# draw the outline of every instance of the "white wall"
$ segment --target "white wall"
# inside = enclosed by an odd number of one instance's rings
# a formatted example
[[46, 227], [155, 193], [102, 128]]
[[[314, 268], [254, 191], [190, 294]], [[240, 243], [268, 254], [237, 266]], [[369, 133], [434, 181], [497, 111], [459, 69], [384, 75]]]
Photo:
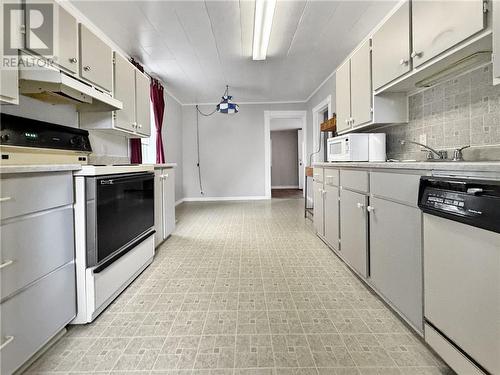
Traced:
[[182, 126], [182, 107], [175, 99], [165, 92], [164, 97], [166, 106], [163, 120], [162, 135], [163, 143], [166, 161], [177, 163], [176, 174], [176, 181], [175, 198], [177, 202], [184, 197], [182, 184], [183, 176], [183, 172], [182, 135], [183, 131]]
[[[199, 116], [201, 166], [204, 191], [204, 197], [222, 197], [226, 198], [253, 197], [257, 198], [265, 196], [264, 136], [264, 110], [305, 110], [305, 104], [258, 104], [252, 105], [246, 104], [240, 106], [240, 113], [233, 115], [225, 115], [217, 113], [209, 117]], [[182, 120], [183, 124], [183, 192], [186, 199], [201, 197], [198, 181], [198, 171], [196, 167], [196, 108], [192, 106], [183, 106]], [[200, 106], [200, 110], [206, 114], [214, 109], [213, 105], [207, 106]]]
[[297, 130], [282, 130], [278, 131], [270, 131], [272, 152], [271, 158], [272, 162], [271, 169], [271, 188], [295, 187], [298, 188], [299, 183], [298, 168], [298, 137]]

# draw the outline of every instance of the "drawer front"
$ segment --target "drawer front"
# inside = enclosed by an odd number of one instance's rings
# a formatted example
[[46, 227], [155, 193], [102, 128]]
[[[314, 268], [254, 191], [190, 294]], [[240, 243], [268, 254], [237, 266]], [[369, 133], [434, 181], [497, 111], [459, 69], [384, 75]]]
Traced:
[[1, 183], [1, 193], [0, 214], [2, 220], [8, 218], [61, 206], [73, 203], [72, 172], [58, 172], [56, 173], [40, 173], [14, 174], [2, 176]]
[[334, 186], [338, 186], [339, 184], [339, 170], [335, 169], [325, 168], [324, 171], [324, 180], [326, 185]]
[[347, 188], [366, 193], [369, 191], [369, 182], [368, 171], [340, 170], [340, 183], [343, 188]]
[[2, 299], [32, 282], [74, 259], [73, 211], [71, 206], [24, 217], [20, 220], [15, 220], [1, 225], [1, 245], [2, 249], [1, 264], [6, 265], [0, 270], [1, 284], [1, 295]]
[[0, 308], [2, 317], [1, 324], [1, 340], [5, 345], [2, 349], [1, 374], [10, 374], [18, 368], [26, 361], [75, 316], [76, 310], [76, 299], [75, 272], [74, 263], [69, 263], [19, 294], [1, 304]]
[[324, 169], [322, 168], [314, 168], [313, 171], [313, 175], [314, 181], [319, 182], [323, 182], [324, 180]]
[[372, 172], [370, 178], [370, 192], [374, 195], [390, 199], [417, 207], [419, 185], [420, 175], [394, 173]]

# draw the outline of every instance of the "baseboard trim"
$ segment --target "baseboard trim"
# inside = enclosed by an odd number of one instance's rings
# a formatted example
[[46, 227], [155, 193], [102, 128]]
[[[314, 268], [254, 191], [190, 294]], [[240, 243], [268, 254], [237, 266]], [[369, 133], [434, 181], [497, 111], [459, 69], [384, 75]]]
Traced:
[[271, 189], [299, 189], [299, 186], [297, 185], [285, 185], [281, 186], [271, 186]]
[[181, 199], [175, 202], [175, 206], [177, 206], [184, 202], [184, 199]]
[[263, 200], [270, 199], [270, 197], [264, 196], [238, 196], [234, 197], [194, 197], [184, 198], [183, 201], [186, 202], [212, 201], [244, 201], [259, 200]]

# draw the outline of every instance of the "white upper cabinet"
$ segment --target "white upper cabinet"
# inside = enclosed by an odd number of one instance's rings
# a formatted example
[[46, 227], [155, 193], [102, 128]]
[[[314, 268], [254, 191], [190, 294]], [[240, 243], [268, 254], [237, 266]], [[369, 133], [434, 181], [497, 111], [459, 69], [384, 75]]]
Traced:
[[405, 1], [401, 6], [374, 34], [372, 38], [372, 56], [373, 78], [373, 88], [377, 89], [410, 71], [411, 67], [410, 62], [410, 5], [409, 1]]
[[[5, 59], [16, 56], [4, 56], [4, 39], [3, 34], [0, 38], [0, 59], [2, 65], [0, 67], [0, 103], [13, 104], [18, 104], [19, 100], [18, 77], [18, 69], [8, 68], [3, 66]], [[18, 18], [19, 25], [16, 27], [19, 31], [16, 38], [12, 39], [22, 40], [21, 27], [22, 20]], [[3, 10], [4, 6], [4, 2], [0, 0], [0, 19], [4, 21], [4, 14]], [[14, 23], [16, 20], [13, 16]]]
[[482, 30], [485, 26], [485, 14], [483, 10], [483, 0], [471, 0], [467, 1], [412, 1], [412, 22], [413, 50], [411, 56], [413, 59], [413, 67], [417, 67], [443, 52]]
[[78, 23], [75, 17], [74, 17], [58, 4], [56, 7], [56, 16], [57, 24], [54, 48], [54, 61], [61, 67], [73, 74], [78, 74], [79, 69], [78, 58], [79, 57], [78, 50]]
[[337, 131], [343, 131], [351, 128], [351, 105], [350, 60], [347, 60], [336, 72], [336, 104], [337, 126]]
[[135, 81], [136, 103], [136, 131], [140, 134], [144, 135], [149, 136], [151, 132], [150, 93], [150, 81], [148, 77], [144, 74], [137, 70], [135, 72]]
[[350, 78], [351, 96], [351, 119], [352, 127], [356, 127], [368, 123], [372, 120], [372, 97], [373, 95], [371, 81], [371, 57], [370, 40], [366, 40], [356, 52], [352, 56], [350, 60], [351, 80]]
[[113, 63], [112, 61], [113, 55], [111, 47], [109, 46], [92, 32], [84, 25], [80, 23], [80, 73], [81, 77], [109, 92], [112, 92], [113, 74]]
[[123, 103], [123, 108], [116, 111], [115, 122], [115, 127], [132, 132], [135, 130], [136, 119], [135, 106], [135, 68], [126, 58], [115, 52], [114, 57], [114, 97]]

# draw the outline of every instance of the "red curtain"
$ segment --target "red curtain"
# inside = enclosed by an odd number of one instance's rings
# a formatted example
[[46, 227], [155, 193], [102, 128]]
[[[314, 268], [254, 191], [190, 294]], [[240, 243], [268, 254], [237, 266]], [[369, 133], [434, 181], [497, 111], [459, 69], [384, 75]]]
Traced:
[[155, 119], [156, 137], [156, 163], [160, 164], [165, 163], [165, 159], [161, 132], [163, 123], [164, 110], [165, 106], [164, 97], [164, 88], [158, 80], [152, 79], [150, 86], [150, 95], [152, 102], [154, 115]]
[[[130, 159], [132, 164], [141, 164], [142, 162], [142, 150], [141, 139], [139, 138], [133, 138], [131, 139], [130, 140]], [[144, 72], [144, 69], [142, 65], [132, 58], [131, 57], [131, 62], [136, 68], [142, 72]]]

